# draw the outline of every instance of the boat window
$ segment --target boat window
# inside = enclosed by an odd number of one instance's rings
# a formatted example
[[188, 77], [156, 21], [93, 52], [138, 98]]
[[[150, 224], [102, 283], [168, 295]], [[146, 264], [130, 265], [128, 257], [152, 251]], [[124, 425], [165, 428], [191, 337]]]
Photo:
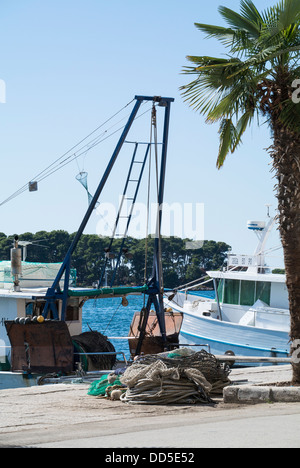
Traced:
[[26, 302], [25, 311], [26, 309], [26, 316], [32, 316], [32, 317], [41, 315], [43, 311], [45, 303], [45, 301], [36, 301], [34, 302]]
[[26, 316], [31, 316], [35, 315], [33, 313], [33, 308], [34, 304], [32, 302], [30, 303], [26, 303], [25, 312], [26, 312]]
[[240, 280], [226, 279], [225, 282], [225, 287], [224, 291], [223, 302], [229, 304], [234, 304], [238, 305], [239, 304], [239, 300]]
[[220, 302], [222, 302], [226, 304], [230, 304], [246, 306], [252, 306], [258, 299], [262, 301], [268, 305], [270, 305], [271, 283], [267, 282], [260, 281], [258, 282], [243, 280], [226, 279], [222, 298], [222, 290], [223, 282], [220, 283], [218, 288], [219, 298]]
[[248, 306], [252, 306], [255, 302], [255, 282], [253, 281], [247, 281], [243, 280], [242, 282], [241, 280], [241, 288], [240, 305]]
[[269, 282], [257, 282], [256, 285], [256, 294], [255, 301], [259, 300], [258, 299], [269, 305], [270, 305], [270, 299], [271, 287], [271, 283]]
[[[34, 302], [27, 302], [25, 308], [26, 312], [26, 316], [32, 316], [30, 317], [38, 316], [42, 315], [45, 305], [45, 300], [38, 300]], [[52, 310], [49, 310], [47, 318], [50, 319], [54, 319], [54, 318]], [[59, 301], [54, 302], [58, 311], [59, 309]]]

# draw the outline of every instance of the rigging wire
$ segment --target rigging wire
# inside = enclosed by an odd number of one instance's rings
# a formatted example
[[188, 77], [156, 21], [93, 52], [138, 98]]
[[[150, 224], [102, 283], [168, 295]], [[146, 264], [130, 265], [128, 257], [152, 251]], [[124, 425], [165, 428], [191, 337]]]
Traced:
[[[61, 156], [55, 160], [55, 161], [34, 177], [34, 180], [41, 181], [45, 176], [45, 173], [47, 176], [47, 172], [48, 170], [50, 176], [53, 172], [57, 172], [55, 170], [51, 171], [51, 168], [59, 161], [63, 158], [74, 149], [86, 140], [95, 133], [107, 123], [111, 120], [129, 105], [134, 101], [132, 99], [131, 101], [100, 125], [89, 134], [66, 152]], [[0, 206], [14, 198], [19, 195], [24, 191], [27, 190], [28, 184], [25, 184], [25, 185], [1, 203]], [[38, 179], [43, 175], [44, 175], [44, 177], [42, 178]], [[75, 154], [75, 152], [73, 155], [69, 156], [69, 158]], [[59, 164], [62, 164], [63, 160], [62, 162]], [[80, 156], [79, 154], [77, 157]], [[61, 166], [62, 167], [65, 165]]]
[[[103, 123], [100, 125], [84, 138], [66, 152], [33, 178], [30, 180], [35, 180], [36, 182], [40, 182], [53, 174], [81, 156], [91, 150], [98, 145], [124, 128], [124, 126], [119, 127], [118, 129], [108, 134], [109, 131], [129, 116], [126, 116], [104, 131], [82, 146], [75, 152], [68, 154], [80, 145], [115, 117], [133, 102], [133, 99]], [[24, 192], [28, 190], [28, 182], [6, 199], [0, 203], [0, 206], [4, 205]], [[136, 119], [141, 117], [151, 110], [147, 109], [146, 111], [139, 115]]]
[[[145, 252], [144, 273], [144, 284], [146, 284], [148, 278], [147, 277], [147, 271], [148, 249], [148, 238], [149, 224], [150, 202], [150, 186], [151, 170], [152, 148], [152, 128], [153, 124], [151, 118], [150, 127], [150, 136], [149, 140], [150, 144], [149, 158], [148, 169], [147, 195], [146, 221], [146, 225], [145, 246]], [[145, 293], [144, 295], [144, 308], [145, 306]]]
[[[147, 200], [146, 230], [145, 243], [145, 254], [144, 277], [144, 281], [146, 284], [147, 276], [147, 268], [148, 246], [149, 215], [150, 209], [150, 184], [151, 164], [152, 154], [151, 150], [152, 146], [152, 141], [154, 138], [154, 149], [156, 180], [157, 211], [156, 228], [157, 229], [156, 236], [158, 236], [158, 243], [159, 257], [161, 260], [161, 238], [160, 213], [159, 215], [160, 208], [158, 204], [159, 194], [159, 180], [158, 157], [158, 148], [157, 129], [157, 125], [156, 108], [153, 102], [152, 109], [151, 119], [150, 134], [150, 147], [149, 164], [148, 177]], [[163, 282], [162, 265], [160, 259], [158, 266], [158, 271], [157, 273], [160, 279], [162, 287], [163, 289]], [[145, 296], [144, 298], [144, 307], [145, 305]]]
[[161, 208], [159, 205], [159, 179], [158, 156], [158, 150], [157, 127], [157, 115], [155, 106], [153, 104], [152, 113], [152, 120], [154, 133], [155, 163], [156, 173], [157, 207], [157, 230], [156, 235], [158, 238], [158, 270], [157, 274], [159, 278], [162, 290], [164, 289], [163, 282], [162, 254], [161, 237], [161, 214], [160, 212]]

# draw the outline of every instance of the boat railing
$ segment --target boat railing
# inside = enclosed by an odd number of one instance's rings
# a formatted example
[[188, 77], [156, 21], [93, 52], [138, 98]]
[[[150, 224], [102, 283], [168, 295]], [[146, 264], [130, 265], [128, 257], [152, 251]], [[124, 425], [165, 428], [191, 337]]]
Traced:
[[211, 278], [210, 278], [206, 280], [201, 282], [202, 283], [197, 283], [196, 285], [185, 288], [183, 292], [187, 295], [187, 294], [189, 290], [194, 290], [192, 289], [198, 288], [214, 280]]
[[209, 353], [211, 352], [211, 349], [209, 344], [193, 344], [181, 343], [180, 342], [179, 347], [184, 347], [182, 348], [189, 347], [201, 347], [202, 350], [204, 346], [205, 347], [207, 348]]
[[254, 326], [256, 326], [259, 319], [269, 318], [273, 316], [284, 317], [288, 318], [290, 317], [288, 309], [281, 309], [271, 308], [271, 307], [267, 310], [265, 310], [261, 308], [257, 309], [251, 308], [247, 311], [253, 313], [253, 318]]
[[[210, 281], [212, 281], [212, 279], [210, 277], [207, 281], [206, 279], [208, 275], [206, 275], [202, 277], [185, 284], [178, 286], [176, 289], [177, 292], [182, 292], [201, 286], [201, 285]], [[205, 280], [204, 282], [202, 281]]]
[[183, 294], [184, 295], [186, 300], [188, 295], [188, 291], [191, 291], [195, 289], [198, 289], [204, 285], [214, 280], [212, 278], [208, 278], [208, 275], [203, 276], [205, 277], [199, 278], [191, 282], [185, 284], [173, 289], [170, 293], [171, 294], [165, 294], [168, 300], [172, 301], [178, 305], [178, 306], [182, 306], [183, 304], [184, 299], [182, 299]]

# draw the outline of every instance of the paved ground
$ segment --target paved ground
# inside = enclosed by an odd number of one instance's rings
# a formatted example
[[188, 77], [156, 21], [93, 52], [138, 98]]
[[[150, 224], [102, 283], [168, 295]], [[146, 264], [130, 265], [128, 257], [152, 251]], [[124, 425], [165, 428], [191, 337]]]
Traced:
[[[93, 447], [109, 449], [141, 447], [186, 448], [219, 447], [277, 447], [300, 448], [299, 428], [300, 424], [300, 403], [264, 403], [256, 405], [226, 404], [221, 399], [213, 406], [164, 406], [132, 405], [86, 395], [89, 385], [85, 384], [59, 384], [22, 389], [0, 390], [0, 446], [39, 447], [43, 448], [70, 447], [80, 448]], [[285, 381], [290, 374], [290, 368], [274, 369], [234, 371], [230, 379], [236, 383], [273, 383], [280, 380]]]
[[275, 365], [271, 366], [254, 367], [242, 368], [233, 368], [229, 377], [232, 383], [238, 384], [241, 383], [249, 385], [272, 384], [278, 382], [287, 382], [291, 380], [292, 376], [292, 370], [291, 365], [282, 365], [278, 366]]

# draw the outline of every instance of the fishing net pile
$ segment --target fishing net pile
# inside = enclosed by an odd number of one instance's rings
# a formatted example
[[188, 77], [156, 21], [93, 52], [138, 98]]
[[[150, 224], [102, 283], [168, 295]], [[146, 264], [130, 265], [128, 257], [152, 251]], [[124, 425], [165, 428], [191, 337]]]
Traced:
[[[113, 345], [108, 341], [107, 337], [96, 331], [89, 331], [76, 336], [72, 336], [72, 339], [76, 352], [81, 353], [115, 353], [115, 349]], [[116, 361], [116, 356], [108, 354], [104, 355], [86, 355], [77, 359], [82, 363], [85, 370], [96, 370], [111, 369]]]
[[199, 352], [192, 352], [184, 348], [170, 353], [164, 353], [153, 355], [147, 355], [140, 358], [127, 368], [124, 373], [120, 378], [121, 383], [128, 388], [120, 397], [121, 401], [133, 404], [188, 404], [199, 403], [206, 404], [212, 402], [211, 395], [221, 393], [224, 387], [230, 383], [228, 376], [230, 372], [229, 366], [220, 365], [214, 356], [203, 350]]
[[101, 379], [94, 381], [89, 388], [88, 395], [103, 397], [107, 397], [111, 399], [120, 399], [121, 394], [126, 391], [126, 387], [122, 384], [118, 376], [117, 376], [112, 373], [106, 374], [101, 377]]

